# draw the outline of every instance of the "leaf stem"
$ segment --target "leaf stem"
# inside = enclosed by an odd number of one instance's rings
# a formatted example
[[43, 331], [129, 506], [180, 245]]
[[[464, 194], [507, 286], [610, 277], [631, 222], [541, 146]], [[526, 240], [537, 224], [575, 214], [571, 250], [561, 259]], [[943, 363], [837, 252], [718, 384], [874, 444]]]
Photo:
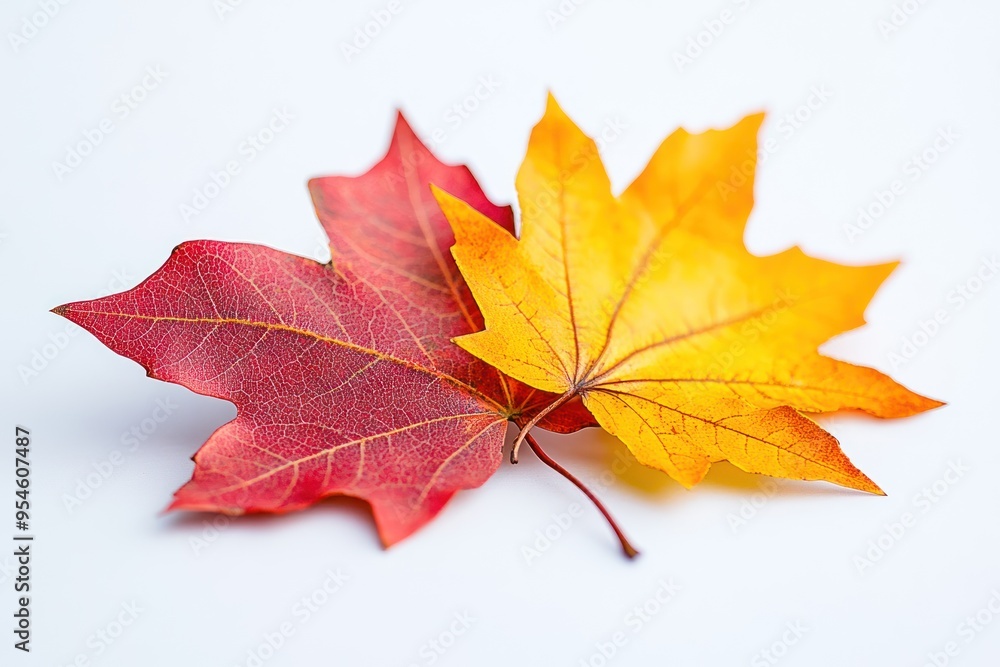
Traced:
[[609, 512], [601, 502], [582, 482], [544, 452], [532, 435], [526, 433], [525, 438], [532, 450], [541, 461], [565, 477], [586, 495], [603, 515], [620, 541], [623, 552], [630, 560], [640, 554], [631, 544]]
[[521, 445], [530, 430], [544, 418], [548, 414], [571, 398], [576, 394], [576, 389], [571, 389], [539, 412], [521, 429], [513, 445], [510, 456], [510, 462], [515, 465], [518, 461], [518, 453]]

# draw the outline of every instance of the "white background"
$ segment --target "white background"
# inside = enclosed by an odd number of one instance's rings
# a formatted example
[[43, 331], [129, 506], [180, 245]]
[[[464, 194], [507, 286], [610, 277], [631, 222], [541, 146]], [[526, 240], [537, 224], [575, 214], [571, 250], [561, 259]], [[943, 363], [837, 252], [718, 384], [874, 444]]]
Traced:
[[[921, 665], [955, 641], [954, 666], [996, 665], [1000, 647], [1000, 620], [986, 607], [1000, 587], [1000, 492], [996, 430], [1000, 277], [960, 306], [948, 297], [1000, 249], [996, 209], [1000, 63], [1000, 4], [983, 0], [927, 2], [887, 37], [878, 27], [894, 10], [890, 0], [808, 3], [791, 0], [689, 3], [589, 0], [553, 27], [547, 14], [559, 1], [404, 0], [390, 24], [349, 62], [340, 48], [386, 2], [245, 2], [220, 18], [212, 2], [69, 2], [24, 44], [10, 42], [39, 9], [38, 0], [6, 0], [1, 11], [0, 238], [2, 421], [8, 454], [0, 456], [0, 541], [9, 541], [13, 496], [13, 425], [31, 428], [34, 508], [33, 652], [15, 652], [9, 628], [14, 604], [8, 547], [0, 549], [2, 665], [247, 665], [267, 634], [290, 622], [296, 631], [264, 665], [474, 665]], [[853, 460], [890, 494], [876, 498], [822, 484], [779, 482], [777, 489], [722, 463], [692, 492], [641, 466], [598, 480], [624, 448], [601, 432], [542, 437], [552, 454], [593, 484], [644, 554], [633, 563], [622, 558], [606, 525], [571, 486], [528, 455], [477, 490], [461, 493], [431, 525], [388, 552], [380, 547], [369, 514], [361, 503], [333, 502], [290, 517], [239, 519], [215, 534], [204, 516], [163, 515], [172, 493], [191, 473], [190, 455], [233, 411], [231, 405], [148, 379], [138, 365], [116, 356], [84, 332], [62, 337], [67, 325], [48, 308], [130, 287], [156, 269], [182, 239], [250, 241], [321, 259], [323, 242], [304, 183], [312, 175], [360, 173], [383, 155], [397, 106], [424, 138], [443, 127], [442, 158], [469, 163], [494, 200], [513, 200], [513, 178], [549, 88], [584, 129], [597, 134], [612, 120], [628, 126], [603, 152], [616, 189], [624, 188], [667, 132], [729, 125], [755, 109], [772, 113], [761, 134], [778, 145], [762, 166], [747, 242], [759, 254], [798, 244], [813, 254], [846, 262], [905, 260], [868, 309], [869, 325], [827, 344], [828, 353], [888, 371], [909, 387], [950, 404], [932, 413], [892, 423], [845, 415], [824, 420]], [[185, 222], [178, 211], [278, 108], [295, 118], [199, 215]], [[157, 399], [177, 407], [73, 512], [64, 503], [123, 443], [122, 434], [154, 416]], [[850, 242], [843, 228], [897, 178], [906, 190], [866, 232]], [[106, 117], [115, 128], [72, 172], [57, 178], [52, 165]], [[304, 624], [292, 608], [338, 569], [350, 579]], [[674, 56], [725, 8], [734, 18], [687, 67], [679, 68]], [[168, 75], [125, 119], [111, 106], [157, 65]], [[948, 318], [910, 360], [894, 368], [890, 357], [940, 308]], [[917, 180], [903, 170], [948, 127], [959, 136]], [[530, 564], [524, 553], [575, 502], [585, 511]], [[475, 91], [482, 76], [500, 85], [457, 127], [445, 114]], [[945, 475], [953, 461], [968, 469], [925, 511], [913, 498]], [[143, 611], [109, 646], [96, 637], [133, 601]], [[879, 538], [888, 550], [860, 572], [859, 561]], [[654, 601], [662, 578], [681, 587], [665, 605]], [[908, 511], [916, 520], [898, 539], [885, 531]], [[475, 619], [459, 637], [449, 635], [456, 613]], [[599, 651], [619, 631], [625, 641], [608, 660]], [[825, 87], [829, 98], [806, 109], [813, 87]], [[627, 615], [653, 598], [646, 621]], [[985, 608], [978, 631], [959, 625]], [[796, 128], [781, 119], [797, 110], [805, 121]], [[806, 628], [801, 639], [785, 632], [789, 622]], [[435, 654], [431, 640], [451, 645]]]

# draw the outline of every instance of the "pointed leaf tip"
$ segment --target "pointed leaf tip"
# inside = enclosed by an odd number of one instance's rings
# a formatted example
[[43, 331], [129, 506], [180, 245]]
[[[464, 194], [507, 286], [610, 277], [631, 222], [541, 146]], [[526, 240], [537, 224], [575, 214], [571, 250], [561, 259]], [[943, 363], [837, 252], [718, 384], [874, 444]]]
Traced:
[[397, 134], [401, 132], [405, 132], [409, 134], [414, 134], [412, 127], [401, 108], [397, 108], [396, 113], [396, 118], [394, 126], [394, 133]]

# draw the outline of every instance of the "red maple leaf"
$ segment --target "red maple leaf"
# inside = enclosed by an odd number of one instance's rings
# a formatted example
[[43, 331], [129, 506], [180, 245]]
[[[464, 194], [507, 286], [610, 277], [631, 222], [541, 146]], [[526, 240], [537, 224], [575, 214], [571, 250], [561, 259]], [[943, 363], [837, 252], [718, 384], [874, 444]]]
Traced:
[[[171, 508], [229, 513], [284, 512], [304, 508], [329, 495], [351, 495], [369, 502], [384, 545], [392, 545], [429, 521], [457, 490], [480, 486], [500, 465], [507, 421], [523, 425], [556, 398], [523, 385], [461, 350], [451, 338], [483, 329], [481, 314], [448, 250], [455, 239], [430, 190], [431, 183], [456, 194], [513, 234], [512, 210], [491, 204], [467, 168], [440, 163], [399, 116], [387, 156], [364, 176], [319, 178], [308, 184], [331, 247], [332, 262], [324, 264], [261, 246], [197, 240], [177, 247], [163, 267], [134, 289], [104, 298], [61, 306], [54, 311], [83, 326], [114, 351], [143, 365], [150, 377], [183, 385], [198, 393], [233, 401], [238, 417], [218, 429], [196, 454], [194, 477], [177, 492]], [[550, 414], [541, 427], [567, 433], [595, 423], [578, 401]]]

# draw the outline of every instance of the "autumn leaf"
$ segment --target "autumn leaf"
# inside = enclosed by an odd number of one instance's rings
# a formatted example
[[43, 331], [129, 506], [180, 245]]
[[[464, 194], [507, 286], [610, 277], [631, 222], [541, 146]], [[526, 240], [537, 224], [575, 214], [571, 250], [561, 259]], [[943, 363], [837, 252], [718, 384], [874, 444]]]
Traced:
[[448, 251], [454, 237], [429, 189], [432, 181], [463, 197], [488, 221], [509, 236], [514, 231], [510, 209], [490, 203], [467, 168], [444, 165], [418, 140], [400, 115], [387, 156], [369, 172], [356, 178], [320, 178], [309, 182], [317, 212], [330, 241], [332, 263], [323, 264], [261, 246], [210, 241], [192, 241], [176, 248], [164, 266], [132, 291], [60, 307], [55, 311], [89, 330], [114, 351], [140, 363], [150, 376], [236, 403], [239, 416], [216, 431], [195, 456], [194, 478], [178, 491], [171, 508], [228, 512], [285, 512], [303, 508], [327, 496], [345, 494], [369, 501], [383, 542], [392, 545], [429, 521], [457, 490], [479, 486], [499, 467], [508, 419], [524, 426], [530, 419], [553, 431], [569, 432], [594, 423], [580, 403], [542, 416], [539, 411], [557, 399], [505, 376], [450, 343], [453, 337], [481, 329], [482, 317]]
[[[831, 337], [862, 325], [865, 306], [895, 265], [845, 266], [809, 257], [796, 248], [764, 258], [750, 254], [742, 243], [744, 227], [753, 204], [753, 159], [761, 116], [750, 116], [728, 130], [691, 134], [681, 129], [664, 140], [643, 172], [620, 196], [614, 196], [596, 147], [550, 98], [544, 117], [534, 130], [516, 183], [523, 217], [520, 239], [488, 220], [443, 184], [436, 192], [458, 240], [452, 251], [485, 317], [486, 330], [455, 339], [462, 348], [520, 381], [561, 396], [550, 408], [579, 395], [603, 428], [621, 439], [641, 463], [664, 471], [688, 488], [701, 481], [714, 461], [728, 460], [745, 471], [806, 480], [823, 480], [878, 494], [881, 489], [851, 464], [836, 439], [803, 414], [858, 409], [879, 417], [908, 416], [941, 405], [905, 389], [880, 372], [820, 355], [816, 348]], [[527, 423], [512, 453], [529, 429]]]

